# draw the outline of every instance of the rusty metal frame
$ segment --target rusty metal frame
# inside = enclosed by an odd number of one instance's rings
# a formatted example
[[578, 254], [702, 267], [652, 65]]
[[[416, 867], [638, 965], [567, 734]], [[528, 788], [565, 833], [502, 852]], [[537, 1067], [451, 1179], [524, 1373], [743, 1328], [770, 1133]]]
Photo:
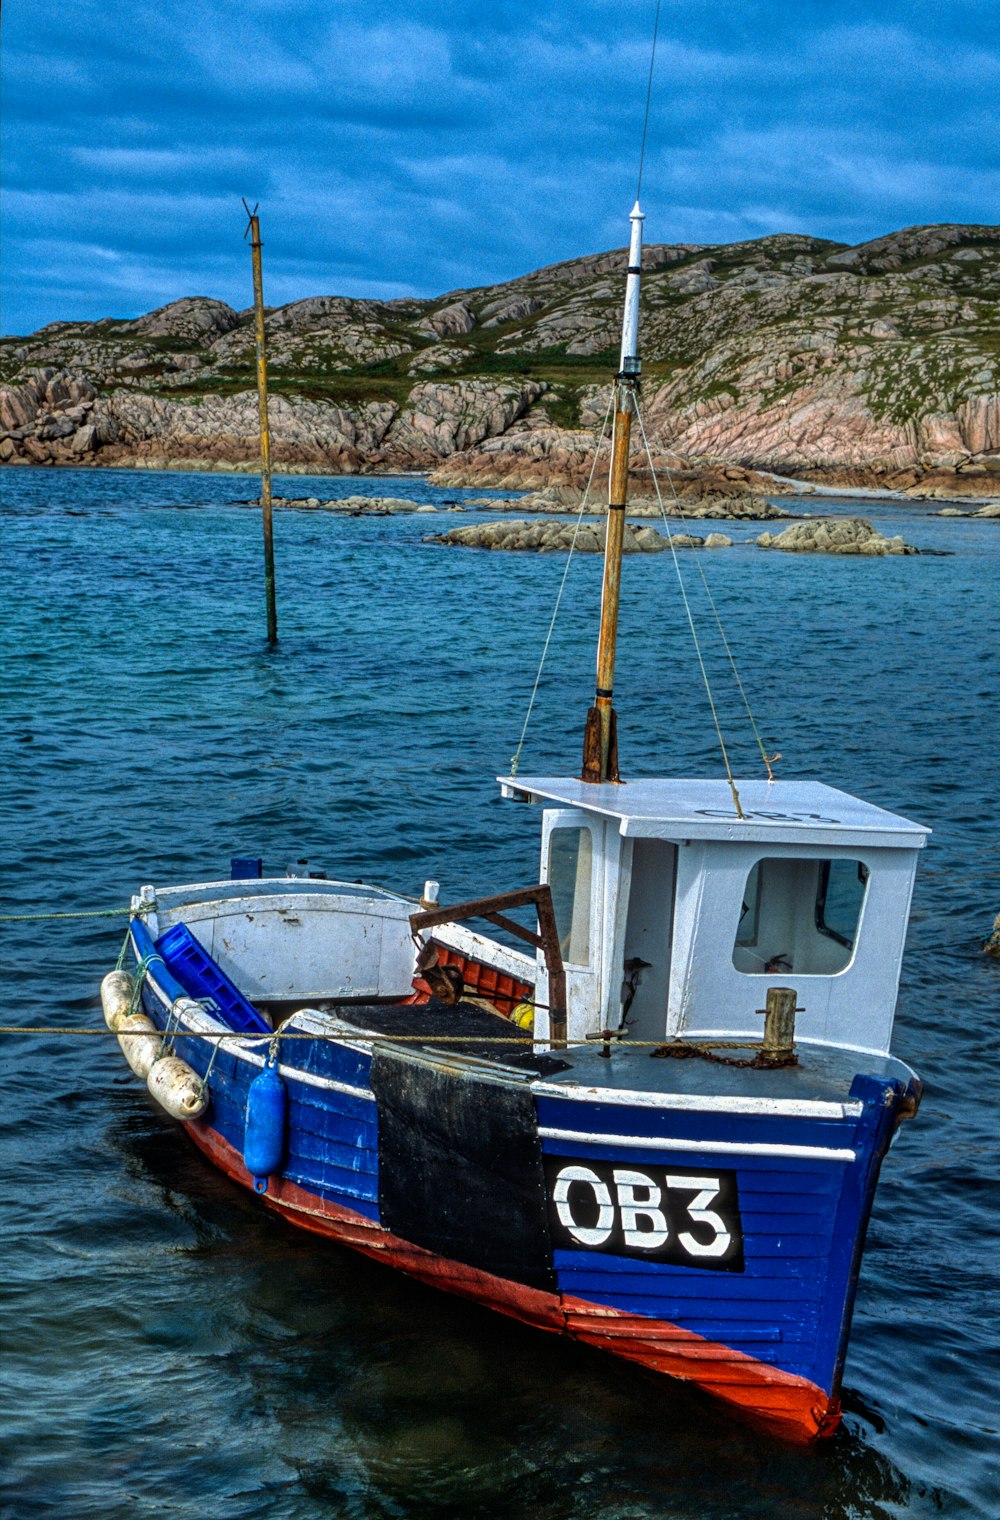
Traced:
[[[533, 887], [413, 913], [409, 919], [412, 934], [450, 922], [457, 922], [472, 918], [483, 918], [535, 948], [543, 951], [549, 982], [549, 1043], [552, 1048], [565, 1048], [567, 1035], [566, 978], [550, 890], [546, 883]], [[539, 932], [528, 929], [506, 916], [505, 910], [535, 905]]]

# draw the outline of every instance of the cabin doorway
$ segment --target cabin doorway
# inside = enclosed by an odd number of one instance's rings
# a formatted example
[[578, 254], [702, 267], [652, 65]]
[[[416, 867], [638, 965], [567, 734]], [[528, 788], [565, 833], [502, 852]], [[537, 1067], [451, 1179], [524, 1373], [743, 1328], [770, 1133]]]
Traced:
[[[580, 1040], [600, 1029], [605, 905], [608, 888], [604, 844], [606, 828], [604, 820], [577, 809], [546, 810], [543, 818], [541, 880], [550, 887], [566, 980], [568, 1034], [571, 1040]], [[543, 956], [539, 952], [537, 972], [537, 1006], [535, 1032], [543, 1039], [548, 1035], [548, 975]]]
[[629, 1035], [636, 1040], [661, 1040], [666, 1033], [677, 867], [677, 845], [663, 840], [637, 838], [632, 841], [631, 881], [624, 939], [622, 1005]]

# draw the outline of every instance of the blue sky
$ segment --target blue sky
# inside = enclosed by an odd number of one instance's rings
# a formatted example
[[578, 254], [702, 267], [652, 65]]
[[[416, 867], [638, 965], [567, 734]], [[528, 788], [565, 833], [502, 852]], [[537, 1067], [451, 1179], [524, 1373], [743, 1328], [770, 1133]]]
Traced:
[[[270, 0], [6, 0], [3, 19], [3, 331], [21, 333], [54, 319], [131, 316], [186, 294], [214, 295], [242, 308], [252, 299], [240, 196], [261, 202], [267, 300], [273, 305], [311, 294], [424, 295], [505, 279], [554, 261], [624, 243], [634, 188], [655, 0]], [[1000, 11], [990, 0], [663, 0], [644, 193], [648, 240], [721, 242], [792, 230], [854, 243], [915, 222], [1000, 222]]]

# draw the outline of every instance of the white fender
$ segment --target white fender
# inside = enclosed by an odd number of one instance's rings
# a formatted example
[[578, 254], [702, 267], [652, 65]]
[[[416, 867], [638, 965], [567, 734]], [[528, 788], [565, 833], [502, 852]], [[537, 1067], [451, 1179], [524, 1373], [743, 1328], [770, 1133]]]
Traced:
[[101, 999], [104, 1016], [109, 1029], [117, 1032], [121, 1020], [128, 1015], [135, 993], [135, 979], [129, 972], [122, 970], [113, 970], [106, 975], [101, 984]]
[[117, 1032], [120, 1046], [127, 1062], [136, 1076], [145, 1079], [157, 1058], [162, 1039], [161, 1033], [145, 1014], [137, 1013], [119, 1019]]
[[175, 1056], [165, 1056], [155, 1061], [148, 1073], [147, 1087], [151, 1095], [170, 1116], [182, 1121], [188, 1121], [199, 1117], [206, 1108], [208, 1095], [200, 1077], [186, 1062]]

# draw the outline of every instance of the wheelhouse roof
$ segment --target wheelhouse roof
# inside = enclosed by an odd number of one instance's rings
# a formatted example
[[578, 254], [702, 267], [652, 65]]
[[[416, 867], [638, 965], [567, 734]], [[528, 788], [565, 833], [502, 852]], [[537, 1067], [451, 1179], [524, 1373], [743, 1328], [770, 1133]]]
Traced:
[[729, 784], [724, 780], [639, 778], [623, 784], [591, 784], [572, 777], [499, 777], [502, 793], [506, 797], [571, 807], [616, 820], [623, 836], [672, 839], [908, 848], [922, 848], [930, 831], [921, 825], [819, 782], [791, 780], [736, 782], [745, 818], [738, 818]]

